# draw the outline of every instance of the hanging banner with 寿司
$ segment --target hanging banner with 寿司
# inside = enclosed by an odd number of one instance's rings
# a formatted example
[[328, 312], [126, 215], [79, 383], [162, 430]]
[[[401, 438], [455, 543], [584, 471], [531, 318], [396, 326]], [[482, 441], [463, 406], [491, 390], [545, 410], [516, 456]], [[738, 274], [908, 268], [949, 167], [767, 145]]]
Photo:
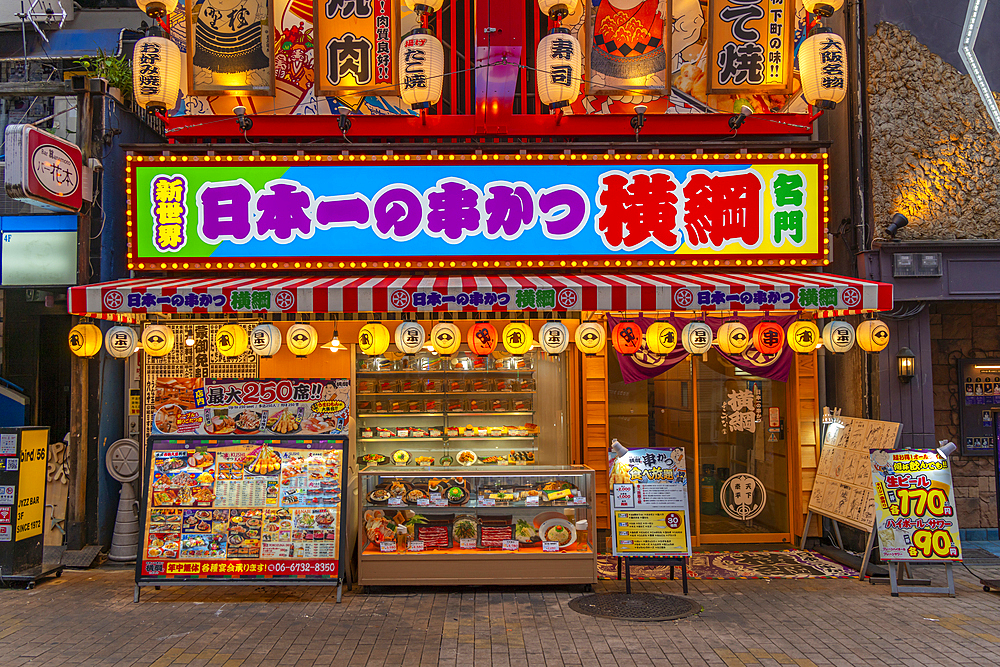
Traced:
[[350, 415], [350, 379], [235, 380], [202, 378], [156, 378], [152, 434], [213, 435], [291, 435], [346, 434]]

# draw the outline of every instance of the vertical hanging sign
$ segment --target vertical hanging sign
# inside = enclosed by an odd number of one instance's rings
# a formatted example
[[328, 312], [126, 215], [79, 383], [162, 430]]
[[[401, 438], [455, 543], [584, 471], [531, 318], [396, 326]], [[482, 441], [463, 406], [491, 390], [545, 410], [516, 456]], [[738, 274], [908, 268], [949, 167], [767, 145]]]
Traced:
[[314, 0], [317, 37], [316, 96], [361, 95], [385, 96], [398, 94], [395, 55], [399, 37], [399, 0]]
[[792, 68], [794, 39], [793, 24], [796, 3], [792, 0], [709, 0], [710, 21], [708, 67], [708, 94], [773, 93], [791, 93], [793, 83]]

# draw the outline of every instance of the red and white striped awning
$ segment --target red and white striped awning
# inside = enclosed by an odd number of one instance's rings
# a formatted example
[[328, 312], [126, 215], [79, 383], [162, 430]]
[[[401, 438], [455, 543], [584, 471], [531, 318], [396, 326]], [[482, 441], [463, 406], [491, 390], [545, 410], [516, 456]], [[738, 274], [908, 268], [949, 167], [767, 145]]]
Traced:
[[892, 310], [892, 285], [829, 274], [797, 272], [745, 273], [594, 275], [393, 276], [335, 277], [314, 278], [296, 277], [168, 278], [136, 279], [69, 288], [69, 312], [118, 320], [150, 313], [232, 314], [237, 313], [278, 314], [313, 313], [530, 312], [605, 311], [818, 311], [826, 315]]

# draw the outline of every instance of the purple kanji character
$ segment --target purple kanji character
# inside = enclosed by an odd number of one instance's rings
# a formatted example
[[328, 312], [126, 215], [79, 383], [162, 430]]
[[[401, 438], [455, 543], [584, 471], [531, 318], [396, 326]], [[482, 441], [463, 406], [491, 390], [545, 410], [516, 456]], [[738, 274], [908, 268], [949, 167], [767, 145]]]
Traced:
[[485, 201], [486, 221], [486, 236], [491, 239], [500, 238], [511, 240], [518, 238], [522, 232], [534, 226], [536, 216], [532, 189], [523, 184], [491, 183], [485, 188], [489, 198]]
[[465, 306], [469, 305], [470, 301], [470, 294], [463, 292], [456, 295], [455, 300], [456, 303], [461, 306]]
[[415, 292], [412, 296], [412, 302], [414, 307], [422, 307], [426, 306], [426, 301], [427, 295], [422, 292]]
[[252, 235], [249, 205], [254, 192], [247, 183], [243, 180], [229, 183], [208, 183], [200, 188], [197, 195], [199, 216], [199, 234], [207, 241], [212, 242], [225, 239], [240, 242], [248, 240]]
[[458, 179], [442, 179], [436, 188], [429, 189], [425, 194], [430, 210], [427, 216], [427, 230], [429, 235], [443, 239], [449, 243], [460, 243], [469, 233], [478, 234], [481, 223], [481, 212], [478, 207], [481, 194], [479, 190], [464, 180]]
[[497, 294], [493, 292], [488, 292], [483, 295], [483, 305], [494, 305], [498, 302]]
[[171, 297], [169, 296], [161, 296], [156, 298], [156, 303], [161, 305], [164, 304], [170, 304], [171, 302]]
[[767, 298], [769, 304], [774, 304], [779, 303], [780, 299], [779, 293], [775, 291], [769, 291]]
[[739, 299], [742, 304], [747, 305], [753, 302], [753, 293], [745, 291], [739, 295]]
[[763, 290], [758, 290], [753, 293], [753, 303], [759, 305], [767, 303], [767, 295]]
[[153, 307], [157, 305], [157, 300], [156, 296], [147, 292], [142, 294], [141, 299], [143, 307]]
[[727, 302], [739, 301], [740, 299], [740, 295], [738, 294], [730, 294], [726, 296]]
[[227, 301], [227, 296], [220, 294], [212, 297], [213, 304], [217, 307], [221, 307], [225, 305]]
[[376, 196], [373, 206], [375, 232], [381, 238], [402, 241], [412, 240], [420, 231], [424, 220], [424, 211], [420, 193], [410, 186], [403, 184], [394, 184], [382, 189]]
[[794, 298], [793, 292], [785, 292], [781, 294], [781, 299], [782, 303], [787, 304], [791, 303]]
[[203, 307], [208, 307], [212, 305], [213, 299], [212, 295], [205, 293], [207, 294], [201, 294], [199, 298], [199, 305]]
[[697, 297], [698, 301], [698, 305], [711, 305], [711, 292], [707, 291], [699, 291]]
[[184, 302], [185, 306], [192, 308], [199, 306], [199, 295], [193, 292], [192, 292], [185, 295]]
[[455, 303], [456, 301], [456, 297], [452, 295], [443, 295], [441, 298], [442, 303]]
[[176, 307], [180, 307], [184, 305], [184, 297], [179, 294], [175, 294], [170, 297], [170, 302], [172, 306]]
[[469, 301], [470, 305], [475, 306], [482, 305], [484, 301], [482, 292], [477, 291], [473, 291], [470, 295]]
[[127, 294], [127, 304], [129, 308], [137, 308], [141, 307], [141, 301], [142, 295], [139, 293], [133, 293], [135, 292]]
[[501, 293], [497, 295], [497, 305], [504, 306], [508, 305], [511, 299], [511, 295], [508, 293]]
[[726, 304], [726, 294], [719, 290], [715, 290], [712, 294], [712, 304]]
[[292, 240], [296, 232], [303, 238], [310, 237], [312, 221], [306, 211], [312, 206], [312, 197], [310, 192], [294, 182], [276, 181], [268, 184], [267, 193], [263, 193], [257, 198], [256, 209], [262, 213], [257, 222], [257, 237], [270, 237], [279, 242]]
[[369, 225], [370, 217], [369, 202], [364, 196], [357, 194], [351, 195], [323, 197], [316, 199], [316, 226], [323, 228], [338, 227], [350, 227], [365, 228]]
[[428, 292], [426, 300], [428, 306], [435, 307], [440, 306], [442, 302], [442, 296], [438, 291], [433, 291], [429, 293]]
[[557, 240], [571, 237], [581, 231], [589, 218], [590, 210], [590, 200], [578, 187], [570, 185], [561, 185], [541, 190], [537, 193], [538, 211], [544, 235], [548, 238]]

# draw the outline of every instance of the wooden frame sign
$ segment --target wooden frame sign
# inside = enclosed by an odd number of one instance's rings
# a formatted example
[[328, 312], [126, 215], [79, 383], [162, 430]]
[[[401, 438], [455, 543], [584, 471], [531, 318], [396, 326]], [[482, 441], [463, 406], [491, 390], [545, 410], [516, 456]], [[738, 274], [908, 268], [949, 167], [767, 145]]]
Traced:
[[187, 4], [187, 62], [189, 95], [230, 95], [271, 97], [275, 95], [275, 78], [273, 25], [274, 7], [273, 0], [190, 0]]
[[400, 21], [399, 0], [314, 0], [316, 36], [315, 96], [367, 95], [398, 96], [397, 50], [400, 39]]
[[622, 10], [609, 0], [586, 2], [586, 46], [585, 50], [587, 94], [594, 96], [600, 95], [647, 94], [660, 96], [669, 94], [671, 78], [670, 74], [671, 52], [672, 0], [641, 0]]
[[794, 19], [796, 8], [796, 0], [709, 0], [710, 25], [708, 43], [708, 94], [772, 93], [784, 94], [792, 92], [793, 78]]

